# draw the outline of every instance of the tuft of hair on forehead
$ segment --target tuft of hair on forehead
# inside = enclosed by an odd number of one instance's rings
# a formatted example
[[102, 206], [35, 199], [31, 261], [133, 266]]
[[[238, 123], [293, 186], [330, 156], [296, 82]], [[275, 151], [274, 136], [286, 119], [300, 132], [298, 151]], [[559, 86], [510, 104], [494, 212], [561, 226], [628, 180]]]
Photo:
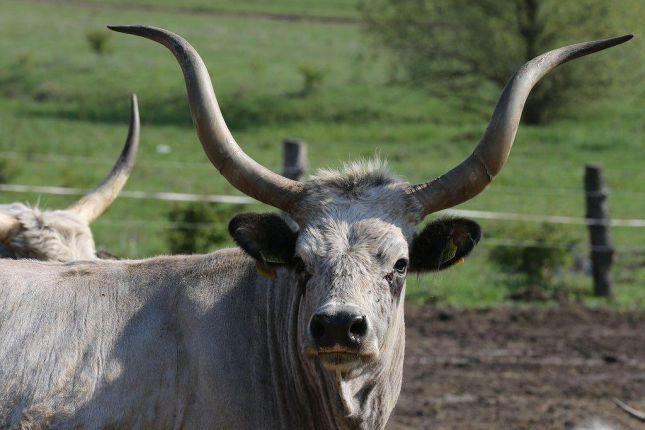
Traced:
[[[356, 204], [359, 211], [365, 216], [375, 216], [390, 220], [404, 220], [406, 224], [416, 225], [420, 220], [422, 208], [416, 198], [410, 194], [405, 192], [409, 184], [390, 171], [386, 162], [379, 158], [344, 163], [342, 168], [337, 170], [325, 169], [320, 170], [305, 182], [305, 197], [298, 206], [297, 210], [289, 214], [301, 226], [309, 220], [327, 214], [335, 208], [347, 208], [348, 203]], [[373, 210], [366, 208], [371, 206]]]
[[344, 164], [341, 169], [320, 169], [307, 181], [306, 185], [308, 189], [333, 189], [341, 193], [360, 194], [363, 189], [385, 186], [397, 183], [402, 183], [401, 179], [390, 171], [386, 161], [379, 158], [355, 161]]

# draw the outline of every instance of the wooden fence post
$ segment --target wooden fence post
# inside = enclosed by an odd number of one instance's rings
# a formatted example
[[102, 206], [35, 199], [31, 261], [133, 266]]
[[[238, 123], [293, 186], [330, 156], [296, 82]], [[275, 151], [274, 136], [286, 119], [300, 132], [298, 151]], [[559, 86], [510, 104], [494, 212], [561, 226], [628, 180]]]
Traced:
[[307, 168], [307, 151], [306, 144], [300, 140], [288, 139], [283, 140], [283, 176], [295, 180], [300, 180]]
[[609, 217], [606, 204], [607, 194], [606, 183], [601, 166], [586, 165], [584, 182], [586, 197], [586, 218], [591, 221], [588, 225], [591, 248], [591, 262], [594, 286], [594, 292], [595, 296], [612, 297], [612, 286], [610, 278], [610, 269], [613, 261], [614, 249], [611, 244], [609, 232]]

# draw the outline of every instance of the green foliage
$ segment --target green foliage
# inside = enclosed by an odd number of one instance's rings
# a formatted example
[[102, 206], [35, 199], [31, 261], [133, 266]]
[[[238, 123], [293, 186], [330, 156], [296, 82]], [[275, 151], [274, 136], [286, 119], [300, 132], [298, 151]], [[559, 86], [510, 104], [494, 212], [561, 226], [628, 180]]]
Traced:
[[9, 159], [0, 159], [0, 183], [5, 184], [11, 182], [14, 177], [18, 175], [19, 171], [19, 167], [13, 160]]
[[[463, 111], [458, 93], [439, 98], [414, 86], [390, 83], [388, 59], [381, 55], [374, 57], [360, 26], [306, 21], [275, 21], [243, 15], [170, 14], [153, 9], [87, 8], [74, 3], [2, 1], [0, 49], [7, 54], [0, 57], [0, 159], [7, 154], [20, 169], [11, 183], [92, 189], [104, 178], [122, 148], [129, 118], [129, 93], [138, 93], [143, 125], [140, 156], [126, 189], [225, 195], [237, 193], [208, 161], [197, 140], [186, 101], [184, 82], [174, 58], [163, 48], [142, 38], [114, 34], [111, 41], [119, 54], [97, 59], [86, 43], [84, 31], [111, 23], [145, 22], [161, 26], [183, 35], [198, 49], [210, 71], [223, 114], [237, 141], [252, 158], [275, 172], [281, 169], [280, 141], [288, 136], [298, 136], [309, 143], [310, 172], [378, 154], [389, 160], [392, 170], [414, 184], [439, 175], [471, 153], [489, 118]], [[610, 99], [591, 105], [580, 103], [577, 118], [539, 127], [521, 127], [509, 161], [488, 190], [459, 208], [533, 214], [556, 214], [575, 217], [585, 216], [581, 185], [584, 163], [603, 163], [610, 187], [609, 208], [614, 218], [643, 218], [645, 199], [639, 198], [645, 178], [642, 118], [645, 82], [638, 79], [639, 89], [616, 100]], [[494, 306], [505, 302], [511, 275], [503, 274], [487, 257], [492, 231], [504, 223], [494, 220], [480, 220], [485, 237], [465, 264], [426, 276], [410, 276], [406, 295], [417, 300], [436, 299], [439, 303], [457, 306]], [[120, 198], [91, 226], [98, 246], [124, 258], [141, 258], [170, 253], [168, 214], [177, 203]], [[611, 233], [618, 252], [614, 270], [617, 307], [645, 309], [645, 254], [629, 251], [645, 244], [645, 229], [613, 228]], [[322, 89], [306, 97], [292, 97], [301, 87], [298, 65], [312, 63], [329, 67]], [[49, 208], [65, 208], [78, 197], [0, 192], [0, 203], [23, 201]], [[637, 36], [628, 44], [579, 61], [587, 62], [604, 55], [622, 56], [634, 52], [645, 54], [642, 37]], [[256, 1], [252, 7], [282, 8], [281, 13], [304, 6], [294, 0]], [[625, 57], [627, 65], [619, 74], [627, 85], [630, 73], [645, 64]], [[586, 241], [585, 226], [562, 226], [567, 235]], [[56, 89], [57, 98], [35, 101], [37, 88]], [[253, 9], [247, 2], [227, 1], [230, 10]], [[591, 291], [590, 277], [577, 273], [583, 291]], [[188, 6], [199, 4], [220, 7], [207, 0], [181, 0]], [[156, 145], [164, 143], [172, 148], [171, 154], [156, 153]], [[131, 0], [128, 5], [157, 4], [156, 0]], [[245, 211], [265, 211], [265, 205], [244, 206]], [[316, 2], [316, 7], [331, 9], [330, 4], [349, 1]], [[493, 106], [489, 100], [479, 109], [489, 114]], [[3, 86], [2, 79], [10, 73], [16, 80]], [[625, 23], [621, 33], [639, 28]], [[159, 0], [168, 6], [177, 6], [173, 0]], [[225, 227], [230, 217], [222, 217], [221, 228]], [[108, 0], [114, 4], [124, 4], [126, 0]], [[499, 238], [514, 238], [500, 231]], [[434, 84], [441, 89], [443, 79]], [[355, 61], [362, 54], [366, 61]]]
[[344, 21], [355, 19], [357, 15], [356, 6], [356, 0], [273, 0], [269, 1], [263, 0], [181, 0], [86, 0], [86, 3], [92, 3], [101, 5], [110, 4], [118, 6], [131, 6], [135, 4], [141, 6], [152, 6], [152, 9], [166, 13], [187, 12], [199, 13], [203, 15], [222, 16], [231, 13], [238, 15], [245, 14], [253, 16], [276, 16], [288, 20], [289, 16], [294, 15], [299, 17], [320, 18], [325, 21], [340, 19]]
[[113, 51], [110, 45], [110, 41], [112, 37], [112, 33], [105, 29], [100, 30], [91, 30], [87, 32], [85, 36], [86, 40], [90, 47], [93, 52], [98, 55], [104, 55]]
[[550, 224], [546, 224], [536, 227], [521, 224], [506, 231], [505, 236], [510, 237], [515, 241], [524, 242], [523, 246], [514, 246], [507, 244], [501, 244], [493, 248], [489, 254], [489, 259], [504, 272], [512, 276], [509, 285], [512, 291], [522, 288], [533, 290], [554, 291], [558, 285], [558, 278], [561, 273], [571, 267], [573, 251], [578, 241], [566, 237], [562, 229]]
[[225, 244], [230, 242], [227, 226], [234, 213], [240, 212], [240, 207], [223, 204], [198, 202], [185, 205], [177, 205], [168, 213], [168, 220], [174, 223], [174, 227], [167, 232], [167, 241], [172, 254], [185, 254], [204, 253], [215, 250]]
[[6, 67], [0, 68], [0, 94], [9, 98], [16, 98], [24, 95], [33, 92], [34, 88], [29, 79], [32, 74], [35, 67], [32, 55], [28, 54], [22, 54], [17, 56], [15, 60]]
[[[423, 84], [436, 90], [435, 83], [440, 80], [447, 94], [457, 91], [472, 98], [489, 94], [497, 95], [499, 90], [522, 64], [540, 54], [563, 45], [628, 33], [634, 29], [624, 27], [630, 15], [639, 15], [644, 18], [642, 2], [629, 0], [619, 5], [610, 0], [584, 0], [573, 2], [554, 0], [478, 0], [366, 0], [360, 3], [365, 25], [379, 45], [385, 46], [395, 54], [396, 62], [402, 66], [408, 77], [414, 84]], [[525, 122], [535, 124], [546, 122], [556, 112], [561, 113], [565, 108], [576, 109], [583, 100], [606, 95], [617, 88], [611, 84], [620, 76], [622, 88], [626, 85], [624, 70], [620, 70], [620, 58], [630, 54], [630, 50], [623, 47], [620, 52], [606, 53], [572, 64], [545, 78], [534, 90], [526, 105], [523, 116]]]
[[328, 71], [324, 68], [319, 67], [309, 64], [303, 64], [298, 67], [298, 71], [302, 78], [303, 82], [301, 91], [299, 95], [307, 96], [316, 91], [321, 86]]

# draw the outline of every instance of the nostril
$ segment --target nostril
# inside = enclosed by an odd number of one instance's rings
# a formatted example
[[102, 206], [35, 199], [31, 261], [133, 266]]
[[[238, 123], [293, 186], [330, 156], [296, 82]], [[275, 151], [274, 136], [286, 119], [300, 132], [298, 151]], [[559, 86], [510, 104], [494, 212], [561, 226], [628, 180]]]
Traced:
[[312, 319], [310, 325], [310, 333], [313, 338], [317, 340], [322, 338], [325, 332], [325, 328], [323, 323], [322, 322], [320, 317], [316, 315]]
[[349, 332], [353, 335], [357, 337], [362, 337], [366, 335], [368, 327], [367, 325], [367, 321], [365, 316], [357, 316], [353, 321], [350, 327]]

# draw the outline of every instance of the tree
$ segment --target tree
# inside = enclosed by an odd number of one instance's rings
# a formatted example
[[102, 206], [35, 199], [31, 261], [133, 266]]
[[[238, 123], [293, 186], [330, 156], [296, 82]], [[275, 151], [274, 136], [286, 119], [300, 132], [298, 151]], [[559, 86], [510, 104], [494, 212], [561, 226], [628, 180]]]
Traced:
[[[378, 42], [390, 49], [412, 83], [437, 88], [432, 82], [439, 82], [449, 91], [467, 91], [471, 95], [486, 93], [486, 88], [495, 88], [497, 92], [523, 63], [540, 54], [563, 45], [622, 34], [630, 30], [619, 27], [626, 13], [642, 14], [642, 8], [637, 1], [628, 0], [617, 5], [610, 0], [581, 0], [574, 2], [550, 0], [365, 0], [360, 5], [365, 26]], [[597, 98], [601, 90], [609, 91], [611, 80], [617, 73], [610, 73], [616, 54], [603, 54], [576, 64], [566, 66], [541, 81], [528, 100], [523, 116], [525, 122], [535, 124], [545, 122], [554, 111], [565, 108], [588, 98], [591, 93]]]

